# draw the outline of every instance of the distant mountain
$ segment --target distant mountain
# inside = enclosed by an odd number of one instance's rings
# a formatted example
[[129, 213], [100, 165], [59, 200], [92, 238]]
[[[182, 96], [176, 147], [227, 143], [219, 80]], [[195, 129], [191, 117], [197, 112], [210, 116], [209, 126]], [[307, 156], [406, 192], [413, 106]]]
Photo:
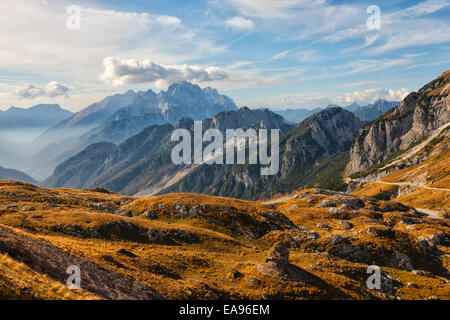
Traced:
[[330, 104], [326, 106], [322, 109], [337, 108], [341, 108], [339, 105], [335, 104]]
[[437, 130], [450, 122], [449, 94], [450, 92], [450, 71], [448, 71], [427, 84], [417, 92], [413, 92], [403, 99], [399, 105], [376, 119], [366, 124], [362, 129], [352, 146], [350, 154], [350, 161], [345, 171], [349, 174], [354, 174], [364, 170], [368, 170], [377, 166], [395, 156], [408, 151], [431, 135]]
[[[170, 135], [175, 128], [184, 128], [192, 132], [194, 123], [192, 119], [183, 118], [174, 127], [172, 124], [156, 125], [151, 126], [117, 146], [104, 142], [92, 145], [69, 159], [56, 168], [53, 175], [43, 183], [50, 187], [60, 186], [78, 188], [86, 188], [101, 187], [131, 195], [141, 192], [152, 194], [177, 181], [193, 169], [195, 165], [174, 165], [171, 160], [171, 150], [176, 143], [170, 142]], [[217, 114], [214, 118], [202, 120], [204, 130], [212, 128], [221, 130], [237, 128], [260, 127], [272, 129], [280, 129], [282, 133], [292, 130], [293, 126], [286, 123], [282, 117], [268, 110], [251, 110], [245, 107], [235, 111], [225, 111]]]
[[358, 103], [354, 102], [356, 103], [353, 103], [345, 107], [346, 110], [353, 112], [361, 108], [361, 107]]
[[340, 189], [344, 187], [341, 177], [348, 160], [348, 151], [361, 126], [361, 121], [352, 113], [341, 108], [328, 108], [303, 121], [287, 133], [280, 137], [280, 169], [277, 175], [269, 176], [261, 176], [260, 171], [261, 165], [202, 165], [189, 172], [183, 179], [158, 193], [187, 192], [204, 193], [212, 195], [236, 197], [246, 199], [255, 199], [269, 197], [277, 193], [289, 192], [300, 187], [316, 185], [329, 188]]
[[71, 116], [72, 112], [63, 109], [57, 104], [40, 104], [26, 109], [24, 108], [20, 108], [12, 107], [5, 111], [0, 111], [0, 130], [7, 129], [16, 129], [14, 130], [32, 128], [47, 128]]
[[197, 85], [187, 82], [173, 83], [168, 89], [157, 94], [151, 90], [144, 92], [135, 92], [131, 90], [125, 93], [105, 98], [100, 102], [92, 105], [76, 114], [71, 118], [53, 127], [40, 137], [41, 150], [34, 155], [31, 162], [34, 166], [34, 171], [39, 172], [41, 177], [47, 178], [59, 164], [81, 151], [89, 145], [100, 142], [110, 142], [116, 144], [120, 144], [130, 137], [137, 134], [145, 128], [152, 125], [161, 125], [167, 123], [175, 124], [178, 120], [184, 117], [189, 117], [195, 120], [201, 120], [213, 116], [219, 112], [227, 110], [238, 110], [231, 98], [219, 94], [217, 90], [210, 87], [202, 89]]
[[65, 138], [80, 134], [80, 132], [84, 132], [98, 125], [103, 120], [111, 115], [116, 111], [131, 104], [140, 93], [130, 90], [125, 93], [109, 96], [99, 102], [90, 105], [84, 109], [74, 114], [69, 118], [65, 119], [46, 131], [36, 142], [44, 145], [50, 142], [54, 143], [65, 139]]
[[335, 104], [330, 104], [324, 107], [311, 109], [294, 109], [276, 110], [272, 110], [275, 112], [281, 115], [288, 121], [292, 123], [299, 123], [312, 115], [321, 111], [322, 110], [330, 108], [340, 108], [340, 106]]
[[[149, 125], [163, 122], [174, 123], [185, 116], [195, 120], [200, 120], [213, 116], [219, 112], [227, 110], [237, 110], [235, 103], [229, 98], [218, 93], [216, 89], [208, 88], [202, 89], [197, 85], [185, 81], [172, 84], [168, 89], [157, 94], [150, 90], [143, 92], [137, 92], [130, 90], [123, 94], [116, 94], [91, 105], [67, 119], [59, 123], [45, 133], [42, 138], [55, 133], [67, 132], [72, 133], [78, 129], [84, 134], [94, 140], [104, 141], [103, 138], [113, 137], [117, 140], [119, 133], [110, 131], [125, 127], [124, 123], [131, 123], [128, 127], [134, 127], [137, 132]], [[130, 136], [127, 130], [123, 130], [122, 141]], [[112, 124], [115, 122], [123, 122], [118, 124]], [[68, 137], [64, 133], [61, 137]], [[93, 138], [98, 133], [99, 137]]]
[[36, 182], [35, 180], [26, 174], [17, 170], [12, 169], [8, 169], [1, 167], [0, 168], [0, 180], [16, 180], [24, 182], [27, 182], [35, 184]]
[[116, 143], [121, 143], [126, 139], [138, 133], [143, 129], [153, 124], [175, 123], [183, 117], [187, 117], [194, 120], [201, 120], [213, 117], [220, 112], [230, 110], [234, 111], [238, 109], [233, 100], [225, 96], [219, 94], [217, 90], [209, 87], [202, 89], [197, 85], [184, 81], [170, 85], [167, 91], [161, 91], [158, 95], [151, 90], [141, 94], [134, 99], [133, 103], [126, 107], [120, 109], [100, 123], [102, 124], [83, 135], [82, 140], [84, 145], [104, 141]]
[[20, 108], [12, 107], [5, 111], [0, 111], [0, 166], [18, 169], [23, 171], [28, 168], [28, 159], [36, 150], [36, 144], [32, 141], [44, 131], [62, 120], [71, 116], [72, 112], [62, 109], [58, 104], [40, 104], [27, 108]]
[[272, 110], [275, 112], [281, 115], [288, 121], [294, 123], [299, 123], [310, 116], [322, 110], [321, 108], [317, 108], [313, 109], [294, 109], [276, 110]]
[[384, 100], [377, 100], [374, 104], [370, 104], [366, 106], [360, 106], [356, 103], [351, 105], [347, 107], [347, 110], [351, 111], [363, 121], [371, 121], [377, 118], [392, 108], [398, 105], [400, 103], [395, 101], [391, 102]]
[[80, 151], [90, 143], [83, 144], [79, 138], [88, 131], [97, 126], [108, 117], [118, 110], [131, 104], [135, 98], [143, 93], [130, 90], [124, 93], [112, 95], [105, 98], [98, 102], [92, 104], [68, 118], [63, 120], [47, 130], [36, 139], [35, 144], [36, 150], [29, 160], [29, 165], [34, 173], [41, 179], [45, 179], [50, 175], [58, 164]]
[[183, 117], [187, 117], [196, 120], [201, 120], [213, 117], [219, 112], [238, 109], [234, 102], [226, 96], [219, 94], [216, 89], [208, 88], [202, 89], [197, 85], [184, 81], [185, 82], [175, 83], [170, 86], [166, 92], [162, 91], [157, 95], [158, 105], [165, 118], [171, 122], [175, 122]]

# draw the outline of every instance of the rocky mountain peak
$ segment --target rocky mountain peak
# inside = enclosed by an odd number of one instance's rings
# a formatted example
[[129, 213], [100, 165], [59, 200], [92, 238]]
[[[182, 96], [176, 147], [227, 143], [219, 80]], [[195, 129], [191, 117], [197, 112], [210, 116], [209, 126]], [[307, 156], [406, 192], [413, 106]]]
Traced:
[[336, 152], [343, 152], [349, 148], [354, 138], [357, 134], [362, 124], [361, 120], [352, 113], [340, 107], [332, 107], [319, 112], [307, 119], [302, 123], [297, 126], [301, 127], [307, 125], [311, 131], [311, 137], [325, 150], [328, 155]]
[[446, 124], [450, 121], [450, 99], [449, 95], [450, 87], [450, 71], [447, 71], [437, 78], [427, 84], [419, 90], [408, 95], [400, 104], [377, 119], [366, 124], [361, 130], [351, 149], [350, 161], [347, 167], [346, 172], [350, 174], [369, 169], [384, 161], [399, 151], [408, 149], [428, 136], [434, 131]]

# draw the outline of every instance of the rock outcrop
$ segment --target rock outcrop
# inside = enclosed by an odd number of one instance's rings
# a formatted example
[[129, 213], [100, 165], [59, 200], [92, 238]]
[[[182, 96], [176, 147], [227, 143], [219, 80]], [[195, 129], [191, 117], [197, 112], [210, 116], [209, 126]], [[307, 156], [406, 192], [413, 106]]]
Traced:
[[297, 282], [306, 282], [311, 279], [308, 272], [294, 265], [289, 263], [289, 250], [287, 246], [282, 242], [277, 242], [270, 250], [267, 257], [266, 262], [256, 265], [256, 272], [265, 277], [274, 278], [278, 280], [284, 281]]
[[428, 136], [434, 131], [450, 122], [450, 71], [447, 71], [436, 79], [432, 81], [419, 90], [408, 95], [398, 106], [374, 121], [370, 122], [363, 127], [353, 144], [350, 153], [350, 160], [346, 169], [346, 174], [351, 174], [372, 168], [381, 163], [400, 151], [410, 148], [421, 141]]

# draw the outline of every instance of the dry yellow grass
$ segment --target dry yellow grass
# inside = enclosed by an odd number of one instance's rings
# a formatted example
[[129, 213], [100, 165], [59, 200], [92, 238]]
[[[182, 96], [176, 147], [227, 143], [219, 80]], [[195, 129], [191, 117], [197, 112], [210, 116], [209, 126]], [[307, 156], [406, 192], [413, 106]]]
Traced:
[[[329, 236], [355, 234], [352, 246], [374, 242], [374, 256], [382, 250], [393, 250], [416, 237], [449, 230], [448, 226], [441, 225], [423, 218], [423, 229], [412, 231], [397, 223], [397, 239], [377, 238], [364, 233], [365, 228], [377, 222], [401, 221], [406, 213], [393, 211], [382, 215], [364, 209], [358, 210], [336, 209], [348, 217], [339, 217], [328, 207], [320, 207], [324, 201], [343, 201], [345, 197], [320, 194], [311, 189], [301, 191], [299, 197], [270, 205], [256, 202], [192, 194], [180, 194], [134, 199], [117, 195], [75, 190], [59, 189], [48, 190], [21, 183], [0, 181], [0, 226], [19, 236], [31, 239], [30, 243], [45, 243], [71, 257], [94, 264], [104, 270], [143, 283], [169, 299], [209, 299], [220, 298], [243, 299], [260, 299], [263, 295], [285, 299], [389, 299], [393, 296], [368, 290], [365, 285], [367, 266], [358, 262], [330, 256], [327, 252], [336, 246], [329, 242]], [[93, 299], [96, 295], [66, 290], [63, 283], [51, 279], [51, 274], [42, 274], [32, 265], [23, 264], [2, 253], [0, 257], [0, 277], [5, 298], [64, 299]], [[272, 242], [296, 232], [295, 230], [309, 230], [320, 235], [319, 239], [307, 242], [301, 251], [291, 250], [291, 263], [309, 273], [315, 280], [311, 282], [285, 282], [259, 275], [255, 267], [265, 260]], [[408, 271], [385, 267], [391, 275], [417, 284], [417, 288], [409, 288], [396, 294], [401, 298], [426, 298], [432, 295], [442, 299], [449, 299], [448, 290], [442, 286], [442, 278], [417, 278]], [[157, 230], [165, 234], [172, 232], [181, 237], [174, 242], [154, 242], [123, 231], [120, 227], [131, 226], [134, 231]], [[391, 203], [362, 198], [363, 205], [383, 208]], [[259, 277], [262, 283], [256, 287], [248, 286], [249, 277]], [[233, 269], [240, 271], [243, 276], [235, 278], [229, 276]], [[351, 221], [352, 227], [350, 231], [341, 228], [343, 223]], [[179, 235], [192, 235], [194, 241], [188, 241]], [[199, 211], [193, 217], [188, 214], [193, 208]], [[0, 238], [0, 251], [7, 249]], [[97, 234], [91, 230], [105, 230], [109, 232]], [[253, 238], [259, 232], [265, 235]], [[440, 247], [445, 253], [448, 248]]]
[[88, 300], [97, 299], [96, 297], [81, 290], [70, 290], [64, 285], [51, 279], [45, 275], [40, 274], [29, 268], [29, 267], [10, 258], [4, 254], [0, 254], [0, 299], [28, 299], [50, 300], [54, 299], [69, 300]]
[[428, 96], [439, 95], [448, 95], [450, 92], [450, 86], [448, 85], [450, 81], [450, 70], [448, 70], [438, 77], [437, 79], [444, 79], [446, 80], [442, 86], [431, 91], [427, 94]]
[[395, 200], [414, 207], [429, 209], [445, 212], [449, 210], [450, 206], [450, 192], [443, 190], [435, 190], [424, 187], [450, 189], [450, 147], [449, 149], [450, 139], [444, 136], [445, 132], [437, 138], [440, 142], [430, 147], [425, 147], [417, 153], [418, 156], [424, 156], [426, 159], [418, 164], [407, 167], [393, 172], [380, 179], [381, 181], [391, 183], [408, 183], [405, 185], [390, 185], [377, 182], [367, 182], [352, 192], [354, 195], [374, 197], [383, 192], [394, 195]]

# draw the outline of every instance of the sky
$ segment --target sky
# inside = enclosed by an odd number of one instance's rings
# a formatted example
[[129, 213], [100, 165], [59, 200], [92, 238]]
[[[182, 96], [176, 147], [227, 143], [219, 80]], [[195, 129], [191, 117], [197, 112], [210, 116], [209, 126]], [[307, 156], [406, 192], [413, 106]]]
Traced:
[[70, 111], [78, 111], [108, 95], [129, 90], [166, 90], [171, 83], [186, 80], [204, 87], [213, 87], [232, 98], [239, 106], [268, 107], [275, 109], [298, 108], [311, 109], [333, 103], [345, 106], [355, 102], [363, 105], [382, 99], [398, 101], [450, 68], [450, 0], [400, 1], [264, 0], [92, 0], [88, 1], [42, 0], [0, 0], [0, 111], [13, 106], [26, 108], [41, 103], [57, 103]]

